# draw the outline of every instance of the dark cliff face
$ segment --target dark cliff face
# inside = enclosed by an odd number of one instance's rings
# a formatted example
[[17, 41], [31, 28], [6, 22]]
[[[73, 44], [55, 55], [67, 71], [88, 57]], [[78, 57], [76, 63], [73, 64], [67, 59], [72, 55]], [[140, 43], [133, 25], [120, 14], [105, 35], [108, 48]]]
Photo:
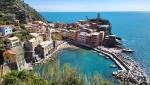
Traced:
[[25, 22], [37, 20], [45, 21], [43, 17], [34, 9], [29, 6], [28, 4], [24, 3], [24, 1], [22, 0], [0, 0], [0, 11], [4, 13], [5, 14], [15, 14], [16, 18], [17, 19], [22, 23], [27, 23]]

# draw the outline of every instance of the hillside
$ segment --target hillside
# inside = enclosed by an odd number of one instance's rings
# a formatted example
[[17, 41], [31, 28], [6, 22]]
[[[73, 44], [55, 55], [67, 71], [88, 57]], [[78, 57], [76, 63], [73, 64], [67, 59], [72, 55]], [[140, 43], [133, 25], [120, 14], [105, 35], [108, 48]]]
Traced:
[[4, 15], [10, 14], [14, 14], [17, 20], [18, 19], [21, 23], [25, 23], [29, 21], [39, 20], [44, 21], [44, 19], [35, 9], [31, 8], [28, 4], [24, 3], [24, 1], [22, 0], [0, 0], [0, 12], [6, 14]]

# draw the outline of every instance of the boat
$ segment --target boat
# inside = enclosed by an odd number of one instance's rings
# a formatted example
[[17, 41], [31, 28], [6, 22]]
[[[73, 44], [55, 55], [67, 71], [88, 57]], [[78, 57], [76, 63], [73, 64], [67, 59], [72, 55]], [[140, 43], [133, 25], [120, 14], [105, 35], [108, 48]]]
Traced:
[[113, 64], [109, 67], [116, 68], [118, 66], [114, 64]]
[[106, 56], [107, 59], [110, 59], [108, 58], [110, 57]]
[[131, 49], [123, 49], [122, 52], [127, 52], [131, 53], [135, 51]]
[[103, 54], [99, 53], [100, 56], [105, 56]]
[[94, 53], [98, 51], [93, 51]]

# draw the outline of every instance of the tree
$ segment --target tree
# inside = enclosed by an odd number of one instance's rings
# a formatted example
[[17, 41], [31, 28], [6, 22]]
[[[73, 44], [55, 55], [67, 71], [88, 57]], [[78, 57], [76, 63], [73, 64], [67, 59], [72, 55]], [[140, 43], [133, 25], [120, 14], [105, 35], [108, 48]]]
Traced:
[[29, 71], [24, 71], [26, 70], [18, 72], [17, 71], [13, 71], [10, 73], [6, 74], [3, 78], [3, 80], [2, 85], [48, 85], [48, 81], [40, 77]]

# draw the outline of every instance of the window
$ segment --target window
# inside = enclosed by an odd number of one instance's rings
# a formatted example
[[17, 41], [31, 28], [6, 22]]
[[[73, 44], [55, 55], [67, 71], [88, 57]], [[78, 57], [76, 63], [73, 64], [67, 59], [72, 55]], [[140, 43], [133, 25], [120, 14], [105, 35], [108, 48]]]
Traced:
[[9, 60], [9, 57], [7, 55], [6, 59]]

